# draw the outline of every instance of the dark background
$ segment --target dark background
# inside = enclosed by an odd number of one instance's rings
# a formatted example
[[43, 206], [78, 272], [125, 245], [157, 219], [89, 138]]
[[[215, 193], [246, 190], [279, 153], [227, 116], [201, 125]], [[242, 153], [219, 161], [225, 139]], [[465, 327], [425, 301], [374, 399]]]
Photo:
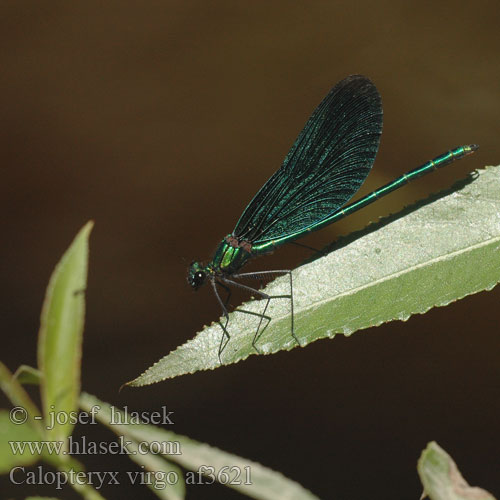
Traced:
[[[0, 2], [1, 292], [2, 360], [13, 370], [21, 363], [36, 365], [36, 340], [41, 303], [51, 270], [81, 226], [91, 218], [96, 223], [92, 234], [83, 361], [82, 388], [106, 401], [135, 410], [153, 411], [165, 405], [175, 413], [173, 430], [279, 470], [323, 498], [418, 498], [421, 492], [415, 461], [428, 441], [436, 440], [455, 458], [468, 481], [500, 494], [500, 466], [498, 329], [500, 288], [409, 319], [271, 356], [254, 356], [239, 364], [118, 393], [120, 387], [219, 316], [220, 311], [209, 287], [194, 294], [185, 281], [187, 261], [209, 258], [218, 241], [231, 230], [247, 202], [278, 166], [311, 112], [335, 82], [354, 72], [367, 75], [376, 83], [384, 102], [384, 132], [374, 170], [362, 188], [362, 194], [452, 147], [476, 141], [482, 147], [477, 154], [413, 184], [304, 241], [318, 247], [452, 183], [475, 168], [500, 163], [499, 129], [500, 101], [500, 11], [497, 1], [455, 2], [308, 2], [211, 2], [178, 0], [140, 2]], [[310, 254], [292, 246], [254, 264], [255, 269], [293, 268]], [[82, 457], [90, 470], [137, 470], [125, 457]], [[149, 489], [124, 485], [101, 491], [108, 498], [155, 498]], [[242, 498], [234, 492], [216, 485], [188, 489], [189, 498]], [[56, 494], [50, 487], [13, 487], [3, 478], [3, 491], [17, 498], [33, 493]], [[108, 430], [80, 429], [90, 439], [113, 439]], [[69, 488], [62, 493], [65, 498], [78, 498]]]

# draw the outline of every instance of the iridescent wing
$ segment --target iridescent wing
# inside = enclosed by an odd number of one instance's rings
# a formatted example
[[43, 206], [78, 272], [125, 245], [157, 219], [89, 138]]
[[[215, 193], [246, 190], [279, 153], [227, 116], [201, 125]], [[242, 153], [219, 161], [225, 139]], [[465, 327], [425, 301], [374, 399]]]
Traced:
[[293, 145], [281, 166], [256, 194], [241, 216], [233, 232], [236, 237], [250, 242], [254, 245], [289, 236], [289, 240], [297, 238], [340, 209], [359, 189], [372, 167], [378, 148], [382, 127], [382, 113], [381, 98], [374, 84], [368, 78], [354, 74], [339, 82], [328, 94], [313, 113]]

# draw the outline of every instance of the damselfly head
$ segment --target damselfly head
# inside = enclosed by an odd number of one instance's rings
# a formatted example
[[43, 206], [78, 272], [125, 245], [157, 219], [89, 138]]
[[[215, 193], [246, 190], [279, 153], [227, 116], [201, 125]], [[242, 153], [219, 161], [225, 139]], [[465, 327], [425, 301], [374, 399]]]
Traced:
[[193, 289], [197, 289], [204, 284], [207, 275], [203, 265], [202, 266], [199, 262], [193, 261], [190, 265], [188, 269], [188, 273], [187, 280], [189, 284]]

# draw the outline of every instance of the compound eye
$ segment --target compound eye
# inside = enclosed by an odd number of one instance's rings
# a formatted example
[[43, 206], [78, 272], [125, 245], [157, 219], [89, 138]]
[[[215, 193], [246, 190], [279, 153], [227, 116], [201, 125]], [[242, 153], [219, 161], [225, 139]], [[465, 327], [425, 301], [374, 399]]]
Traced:
[[193, 279], [195, 286], [199, 286], [203, 283], [205, 278], [205, 274], [203, 272], [199, 271], [195, 273]]

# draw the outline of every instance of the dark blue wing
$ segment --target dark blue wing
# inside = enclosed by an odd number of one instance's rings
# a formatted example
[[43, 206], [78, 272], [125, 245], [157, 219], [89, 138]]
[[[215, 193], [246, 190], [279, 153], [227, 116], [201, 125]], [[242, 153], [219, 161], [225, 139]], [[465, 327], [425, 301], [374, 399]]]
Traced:
[[329, 93], [313, 113], [290, 150], [281, 167], [264, 185], [254, 197], [241, 216], [233, 232], [236, 237], [257, 244], [306, 230], [338, 210], [357, 192], [372, 167], [378, 148], [382, 127], [382, 110], [380, 94], [370, 80], [360, 75], [353, 75], [339, 82]]

